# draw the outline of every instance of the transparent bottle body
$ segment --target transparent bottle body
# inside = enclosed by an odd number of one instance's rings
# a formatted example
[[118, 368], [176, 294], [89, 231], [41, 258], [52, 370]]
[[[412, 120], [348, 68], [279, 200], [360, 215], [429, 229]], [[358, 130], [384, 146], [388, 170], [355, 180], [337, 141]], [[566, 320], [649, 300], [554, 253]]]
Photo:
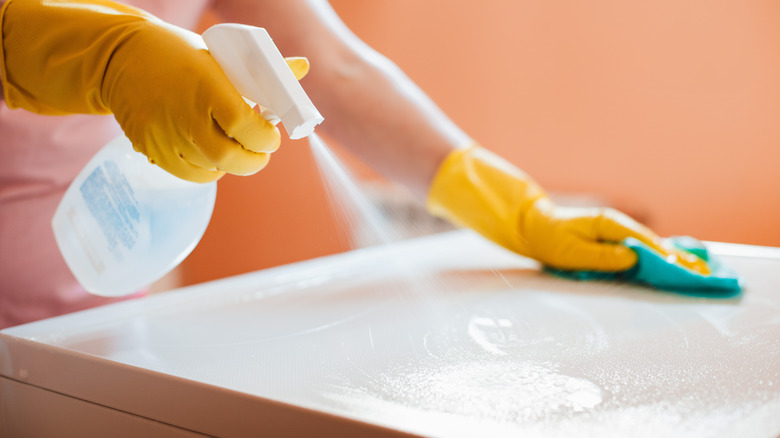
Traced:
[[129, 140], [122, 135], [109, 143], [92, 158], [67, 190], [52, 219], [52, 225], [58, 246], [68, 266], [82, 286], [91, 293], [107, 296], [119, 296], [132, 293], [142, 289], [168, 273], [189, 255], [201, 238], [210, 220], [216, 197], [216, 182], [201, 184], [182, 180], [149, 163], [145, 156], [134, 151]]

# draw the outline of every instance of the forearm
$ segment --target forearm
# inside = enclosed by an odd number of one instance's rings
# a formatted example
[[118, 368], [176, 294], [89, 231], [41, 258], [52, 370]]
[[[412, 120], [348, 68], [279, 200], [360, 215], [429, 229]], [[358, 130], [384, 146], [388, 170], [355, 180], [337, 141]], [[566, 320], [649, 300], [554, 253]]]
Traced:
[[398, 68], [387, 59], [365, 47], [357, 50], [346, 52], [321, 75], [313, 75], [310, 85], [313, 93], [330, 122], [323, 125], [323, 130], [374, 168], [386, 175], [405, 184], [419, 194], [425, 196], [436, 171], [448, 153], [455, 148], [470, 143], [470, 139], [442, 113], [428, 97]]
[[312, 64], [311, 72], [304, 81], [305, 88], [326, 119], [320, 130], [336, 140], [365, 162], [386, 175], [405, 184], [419, 194], [425, 196], [435, 172], [447, 154], [455, 148], [470, 143], [470, 139], [435, 106], [425, 94], [391, 62], [364, 44], [348, 30], [324, 1], [288, 0], [284, 2], [233, 0], [215, 1], [215, 9], [225, 21], [245, 22], [267, 28], [284, 55], [307, 56]]

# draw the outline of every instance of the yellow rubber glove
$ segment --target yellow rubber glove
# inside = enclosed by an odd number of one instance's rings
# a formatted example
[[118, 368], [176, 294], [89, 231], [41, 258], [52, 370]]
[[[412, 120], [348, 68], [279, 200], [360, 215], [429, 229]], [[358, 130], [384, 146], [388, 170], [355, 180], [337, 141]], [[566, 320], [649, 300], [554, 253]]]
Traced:
[[428, 209], [432, 214], [444, 218], [457, 225], [473, 229], [499, 245], [555, 268], [575, 270], [616, 271], [627, 270], [637, 263], [637, 255], [630, 249], [617, 243], [628, 237], [634, 237], [665, 255], [667, 259], [703, 274], [710, 273], [706, 263], [689, 253], [675, 249], [665, 243], [649, 229], [616, 210], [605, 208], [569, 208], [556, 206], [547, 196], [541, 187], [521, 170], [487, 150], [476, 146], [451, 152], [438, 170], [429, 192]]
[[[226, 173], [245, 175], [257, 172], [267, 164], [270, 155], [280, 144], [280, 132], [245, 103], [206, 48], [200, 36], [164, 22], [142, 10], [105, 0], [7, 0], [0, 12], [0, 76], [8, 106], [50, 115], [74, 113], [101, 114], [113, 113], [136, 150], [145, 154], [149, 160], [178, 177], [197, 182], [212, 182]], [[298, 77], [308, 71], [308, 61], [299, 58], [290, 61]]]

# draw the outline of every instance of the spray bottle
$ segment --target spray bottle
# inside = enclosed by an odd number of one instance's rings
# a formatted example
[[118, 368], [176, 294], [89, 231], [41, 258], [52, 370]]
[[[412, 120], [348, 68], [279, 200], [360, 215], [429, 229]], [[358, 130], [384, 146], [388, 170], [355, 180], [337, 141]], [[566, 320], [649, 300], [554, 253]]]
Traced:
[[[92, 158], [67, 190], [52, 219], [52, 225], [58, 246], [67, 264], [79, 282], [91, 293], [106, 296], [122, 296], [139, 290], [165, 275], [187, 257], [200, 240], [210, 220], [216, 197], [216, 183], [202, 184], [182, 180], [149, 163], [143, 155], [134, 151], [127, 137], [120, 136], [105, 146]], [[230, 80], [251, 106], [258, 102], [264, 109], [261, 115], [274, 125], [281, 121], [291, 139], [306, 138], [323, 119], [302, 88], [267, 32], [261, 28], [236, 24], [219, 24], [207, 30], [203, 35], [205, 43]]]

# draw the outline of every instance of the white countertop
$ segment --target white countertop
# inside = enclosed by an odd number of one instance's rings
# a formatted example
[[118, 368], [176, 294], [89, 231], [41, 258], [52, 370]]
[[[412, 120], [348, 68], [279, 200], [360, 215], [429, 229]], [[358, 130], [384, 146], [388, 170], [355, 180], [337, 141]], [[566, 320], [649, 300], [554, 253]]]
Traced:
[[565, 281], [540, 272], [536, 262], [510, 254], [465, 230], [289, 265], [4, 330], [0, 334], [0, 376], [202, 433], [237, 437], [262, 424], [280, 433], [300, 431], [301, 422], [330, 431], [360, 431], [363, 424], [377, 435], [401, 433], [442, 436], [744, 436], [773, 437], [780, 434], [780, 249], [711, 243], [711, 249], [747, 280], [743, 294], [729, 299], [695, 297], [622, 284]]

